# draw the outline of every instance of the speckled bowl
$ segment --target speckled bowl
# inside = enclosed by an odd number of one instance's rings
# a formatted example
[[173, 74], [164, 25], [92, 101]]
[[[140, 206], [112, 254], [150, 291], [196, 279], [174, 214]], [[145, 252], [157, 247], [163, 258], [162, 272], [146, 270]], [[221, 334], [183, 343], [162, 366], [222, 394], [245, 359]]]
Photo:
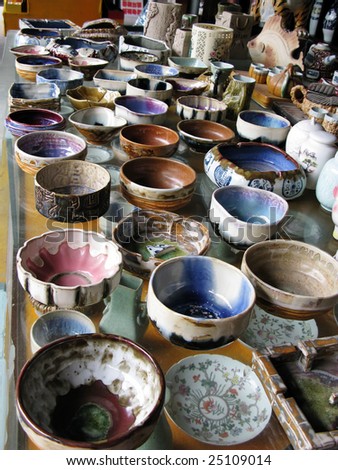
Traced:
[[111, 109], [115, 109], [115, 98], [119, 97], [120, 93], [116, 91], [109, 90], [99, 87], [82, 85], [76, 88], [72, 89], [66, 91], [66, 96], [70, 102], [72, 106], [76, 109], [82, 109], [91, 107], [100, 106], [106, 107]]
[[85, 80], [89, 81], [92, 80], [96, 72], [106, 67], [110, 63], [106, 60], [90, 57], [76, 57], [70, 58], [68, 62], [71, 69], [75, 71], [80, 72], [83, 74]]
[[240, 112], [237, 118], [236, 127], [238, 133], [242, 140], [245, 139], [252, 141], [268, 143], [279, 146], [284, 143], [291, 128], [291, 123], [283, 117], [267, 111], [246, 110]]
[[204, 153], [204, 154], [214, 146], [220, 143], [230, 142], [235, 138], [235, 133], [228, 127], [222, 124], [213, 121], [190, 119], [178, 121], [177, 128], [180, 137], [194, 152]]
[[126, 119], [129, 124], [155, 124], [159, 125], [163, 124], [166, 118], [168, 110], [168, 105], [162, 101], [146, 96], [130, 96], [126, 95], [115, 98], [115, 114]]
[[137, 74], [138, 78], [147, 78], [151, 79], [164, 80], [170, 78], [179, 77], [179, 72], [176, 68], [163, 65], [159, 64], [141, 64], [136, 66], [135, 66], [134, 70]]
[[46, 450], [83, 450], [87, 449], [110, 450], [131, 450], [140, 447], [151, 435], [161, 414], [164, 405], [165, 385], [163, 373], [155, 360], [145, 349], [128, 339], [113, 335], [85, 334], [60, 339], [40, 349], [23, 367], [17, 382], [16, 395], [16, 405], [20, 424], [27, 435], [38, 448]]
[[171, 84], [173, 87], [173, 97], [175, 100], [180, 97], [183, 96], [193, 95], [198, 96], [202, 94], [208, 87], [208, 83], [205, 81], [195, 79], [179, 78], [172, 78], [166, 79], [166, 82]]
[[37, 108], [29, 108], [12, 112], [7, 115], [5, 122], [6, 127], [12, 135], [18, 137], [34, 131], [49, 130], [64, 130], [66, 126], [66, 119], [59, 113], [50, 110]]
[[164, 102], [169, 105], [171, 104], [171, 100], [173, 93], [173, 88], [171, 84], [165, 81], [145, 78], [136, 78], [128, 81], [126, 91], [126, 95], [139, 96], [145, 96], [157, 99]]
[[60, 89], [53, 83], [50, 84], [46, 83], [20, 83], [16, 82], [11, 84], [8, 93], [8, 103], [11, 112], [17, 110], [31, 108], [39, 108], [48, 109], [56, 111], [60, 111], [60, 97], [61, 99]]
[[216, 258], [204, 256], [184, 256], [167, 260], [155, 268], [150, 277], [147, 299], [147, 308], [149, 317], [156, 328], [164, 338], [179, 346], [197, 350], [213, 349], [227, 344], [238, 338], [245, 330], [249, 322], [252, 309], [255, 303], [255, 291], [253, 286], [244, 274], [237, 268]]
[[161, 62], [157, 55], [146, 52], [136, 51], [126, 51], [119, 54], [119, 60], [120, 66], [122, 70], [133, 71], [136, 66], [142, 64], [153, 64]]
[[62, 68], [58, 69], [48, 69], [39, 71], [36, 76], [36, 83], [43, 83], [45, 82], [50, 83], [54, 83], [60, 88], [61, 95], [65, 95], [66, 91], [80, 86], [83, 84], [84, 77], [83, 73], [72, 70]]
[[29, 81], [36, 82], [36, 77], [37, 73], [43, 70], [55, 68], [61, 68], [62, 64], [62, 61], [56, 57], [46, 56], [27, 55], [15, 58], [15, 69], [19, 76]]
[[213, 121], [221, 123], [225, 121], [227, 105], [223, 102], [216, 99], [205, 96], [188, 95], [179, 97], [176, 101], [176, 114], [182, 119], [199, 119]]
[[208, 70], [208, 66], [198, 58], [188, 57], [176, 57], [172, 56], [168, 58], [168, 65], [175, 68], [179, 71], [180, 76], [188, 75], [189, 76], [198, 76], [202, 74]]
[[131, 79], [135, 79], [138, 75], [136, 73], [123, 70], [106, 69], [102, 69], [95, 74], [93, 78], [94, 84], [99, 87], [102, 87], [108, 90], [112, 90], [117, 91], [122, 95], [126, 93], [127, 84]]

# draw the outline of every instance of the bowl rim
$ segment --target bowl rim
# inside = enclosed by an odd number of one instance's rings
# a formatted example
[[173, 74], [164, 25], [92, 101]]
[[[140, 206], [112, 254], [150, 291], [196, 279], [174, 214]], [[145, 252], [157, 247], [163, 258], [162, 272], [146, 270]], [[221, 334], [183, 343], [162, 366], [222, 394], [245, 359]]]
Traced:
[[50, 116], [54, 117], [59, 119], [58, 120], [48, 125], [52, 126], [55, 125], [59, 125], [66, 124], [66, 119], [59, 112], [50, 109], [40, 108], [25, 108], [23, 109], [17, 109], [13, 111], [9, 112], [6, 118], [6, 121], [13, 122], [20, 125], [25, 124], [30, 127], [39, 128], [39, 126], [46, 127], [46, 125], [32, 124], [26, 124], [19, 120], [15, 120], [16, 115], [28, 113], [29, 114], [38, 114], [42, 112], [46, 112]]
[[216, 112], [225, 111], [227, 107], [226, 103], [215, 98], [207, 96], [190, 94], [191, 95], [184, 95], [177, 98], [176, 102], [176, 106], [180, 106], [185, 107], [189, 109], [196, 109], [199, 111], [205, 111], [205, 109], [200, 109], [195, 107], [191, 104], [187, 103], [185, 103], [185, 101], [195, 99], [199, 102], [202, 100], [206, 101], [206, 102], [211, 104], [215, 104], [215, 109], [208, 109], [208, 112]]
[[[146, 92], [150, 92], [156, 94], [161, 94], [170, 92], [174, 89], [173, 88], [172, 84], [166, 80], [153, 78], [142, 77], [138, 77], [136, 76], [135, 78], [131, 78], [127, 83], [127, 91], [128, 93], [128, 88], [132, 88], [138, 90], [140, 90]], [[162, 83], [166, 85], [166, 88], [163, 90], [151, 90], [140, 87], [136, 85], [138, 84], [132, 83], [140, 80], [147, 80], [151, 83]]]
[[[167, 104], [160, 100], [152, 97], [140, 95], [135, 96], [131, 95], [122, 95], [116, 97], [114, 101], [115, 103], [115, 107], [119, 107], [125, 109], [129, 113], [138, 116], [154, 117], [164, 115], [168, 112], [169, 107]], [[162, 111], [154, 113], [154, 112], [150, 113], [140, 112], [135, 111], [129, 108], [125, 103], [131, 100], [141, 101], [155, 104], [162, 108]]]
[[[120, 116], [116, 116], [113, 110], [107, 107], [101, 107], [91, 107], [78, 109], [73, 112], [68, 116], [68, 120], [74, 127], [78, 127], [89, 130], [93, 129], [98, 130], [104, 130], [110, 131], [116, 129], [116, 130], [122, 126], [127, 126], [127, 120]], [[114, 118], [115, 121], [119, 121], [121, 124], [111, 125], [107, 125], [103, 126], [99, 124], [91, 124], [80, 122], [75, 119], [78, 115], [95, 112], [101, 112], [101, 111], [105, 114], [107, 114]]]
[[[44, 69], [37, 72], [37, 77], [41, 77], [43, 80], [48, 81], [66, 83], [80, 80], [84, 78], [84, 74], [81, 72], [75, 70], [63, 68], [47, 68], [49, 69]], [[49, 74], [51, 74], [50, 73], [58, 75], [65, 75], [64, 77], [60, 76], [50, 77], [44, 75]]]
[[[71, 57], [68, 59], [68, 63], [70, 66], [74, 66], [78, 68], [83, 67], [95, 67], [103, 65], [104, 66], [109, 64], [109, 61], [99, 58], [95, 57], [91, 57], [73, 56], [75, 57]], [[87, 64], [79, 63], [77, 62], [79, 61], [89, 61], [92, 62]]]
[[[120, 139], [123, 139], [127, 143], [132, 145], [136, 145], [140, 148], [150, 148], [148, 147], [157, 148], [164, 148], [168, 146], [175, 145], [179, 143], [180, 138], [177, 132], [174, 130], [165, 126], [149, 123], [150, 124], [143, 123], [138, 124], [131, 124], [126, 126], [121, 130], [120, 135]], [[152, 128], [148, 130], [151, 132], [151, 130], [164, 131], [169, 134], [174, 138], [174, 142], [170, 142], [160, 143], [155, 145], [149, 144], [144, 144], [126, 137], [125, 133], [133, 129], [141, 129], [148, 128], [150, 127]]]
[[178, 132], [182, 132], [182, 134], [199, 142], [204, 143], [211, 143], [216, 142], [221, 143], [230, 140], [234, 139], [235, 133], [231, 128], [219, 122], [202, 119], [198, 121], [202, 127], [204, 122], [211, 126], [216, 128], [229, 131], [229, 135], [227, 138], [217, 139], [208, 138], [197, 136], [193, 134], [182, 128], [192, 123], [197, 125], [196, 123], [196, 119], [181, 119], [177, 124]]
[[[268, 130], [273, 130], [274, 132], [280, 130], [280, 132], [284, 132], [291, 128], [291, 122], [283, 116], [264, 110], [242, 110], [238, 115], [236, 120], [241, 121], [247, 126], [251, 126], [255, 128], [262, 128]], [[285, 126], [279, 127], [273, 127], [255, 123], [247, 120], [242, 117], [246, 114], [251, 114], [249, 115], [255, 114], [264, 115], [272, 118], [276, 121], [285, 123]]]
[[[178, 77], [180, 71], [176, 68], [168, 65], [163, 65], [159, 63], [143, 63], [135, 66], [134, 69], [136, 73], [138, 72], [142, 73], [149, 74], [149, 76], [160, 76], [168, 78], [171, 78]], [[150, 66], [155, 68], [153, 72], [149, 72], [148, 71], [143, 69]], [[158, 70], [158, 73], [156, 73], [156, 70]], [[159, 73], [161, 69], [162, 73]]]
[[[17, 67], [17, 65], [18, 65], [22, 67], [28, 67], [32, 68], [39, 67], [52, 67], [58, 65], [61, 67], [63, 61], [59, 58], [49, 55], [43, 56], [45, 55], [34, 55], [30, 54], [32, 55], [27, 55], [16, 57], [15, 62]], [[42, 60], [44, 59], [48, 59], [49, 63], [31, 64], [25, 62], [30, 59], [38, 59]]]

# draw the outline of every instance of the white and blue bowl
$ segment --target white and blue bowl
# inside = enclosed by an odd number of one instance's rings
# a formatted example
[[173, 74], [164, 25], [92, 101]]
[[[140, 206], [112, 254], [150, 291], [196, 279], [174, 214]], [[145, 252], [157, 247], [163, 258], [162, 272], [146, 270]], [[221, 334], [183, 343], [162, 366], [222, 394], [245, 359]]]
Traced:
[[76, 88], [79, 86], [83, 85], [84, 77], [84, 73], [68, 69], [60, 68], [61, 69], [53, 68], [39, 71], [36, 76], [36, 83], [55, 83], [59, 87], [61, 95], [65, 95], [67, 90], [70, 89]]
[[160, 125], [164, 123], [168, 110], [168, 105], [160, 100], [146, 96], [139, 96], [126, 95], [115, 98], [115, 114], [126, 119], [129, 124], [158, 124]]
[[175, 67], [171, 67], [159, 64], [142, 64], [135, 66], [134, 70], [139, 78], [147, 78], [160, 80], [164, 80], [168, 78], [174, 78], [179, 76], [179, 71]]
[[255, 291], [253, 286], [246, 276], [237, 268], [216, 258], [204, 256], [184, 256], [168, 260], [157, 266], [150, 277], [147, 301], [148, 315], [154, 325], [164, 338], [176, 345], [190, 349], [203, 350], [218, 348], [235, 340], [244, 332], [248, 325], [252, 309], [255, 303]]
[[291, 123], [283, 117], [267, 111], [245, 110], [240, 112], [237, 118], [236, 124], [237, 132], [242, 139], [259, 142], [268, 143], [275, 145], [280, 145], [284, 143], [291, 128]]

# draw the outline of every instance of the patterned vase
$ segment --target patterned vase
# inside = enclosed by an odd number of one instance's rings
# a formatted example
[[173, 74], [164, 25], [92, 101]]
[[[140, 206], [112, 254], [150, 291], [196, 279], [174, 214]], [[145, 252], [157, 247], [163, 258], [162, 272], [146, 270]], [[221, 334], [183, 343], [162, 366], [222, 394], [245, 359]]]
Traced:
[[335, 29], [337, 24], [338, 8], [338, 2], [336, 1], [331, 7], [328, 11], [324, 19], [323, 24], [323, 37], [325, 42], [329, 44], [331, 43]]
[[165, 3], [149, 2], [146, 18], [144, 25], [144, 35], [151, 38], [164, 41], [170, 49], [173, 43], [176, 31], [181, 26], [182, 16], [182, 5], [177, 3]]
[[215, 61], [226, 61], [229, 56], [230, 47], [233, 39], [233, 29], [219, 26], [213, 24], [195, 23], [192, 27], [191, 57], [197, 58], [206, 64]]

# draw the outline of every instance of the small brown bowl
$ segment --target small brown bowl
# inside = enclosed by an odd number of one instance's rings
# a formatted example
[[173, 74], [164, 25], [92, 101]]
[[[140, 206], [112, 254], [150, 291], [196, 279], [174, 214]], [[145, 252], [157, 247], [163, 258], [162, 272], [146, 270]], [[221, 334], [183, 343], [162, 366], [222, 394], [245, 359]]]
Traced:
[[130, 159], [122, 165], [120, 171], [120, 181], [122, 193], [127, 200], [132, 204], [140, 208], [145, 209], [175, 210], [183, 207], [190, 202], [195, 188], [196, 180], [196, 173], [191, 167], [179, 161], [158, 157]]
[[177, 149], [179, 144], [179, 137], [176, 132], [164, 126], [149, 124], [137, 124], [127, 126], [120, 131], [120, 143], [121, 147], [131, 159], [139, 157], [169, 157], [173, 155]]
[[217, 144], [231, 141], [234, 139], [235, 135], [234, 131], [228, 127], [220, 123], [206, 120], [187, 119], [179, 122], [177, 125], [178, 132], [182, 140], [193, 150], [201, 153], [205, 153]]

